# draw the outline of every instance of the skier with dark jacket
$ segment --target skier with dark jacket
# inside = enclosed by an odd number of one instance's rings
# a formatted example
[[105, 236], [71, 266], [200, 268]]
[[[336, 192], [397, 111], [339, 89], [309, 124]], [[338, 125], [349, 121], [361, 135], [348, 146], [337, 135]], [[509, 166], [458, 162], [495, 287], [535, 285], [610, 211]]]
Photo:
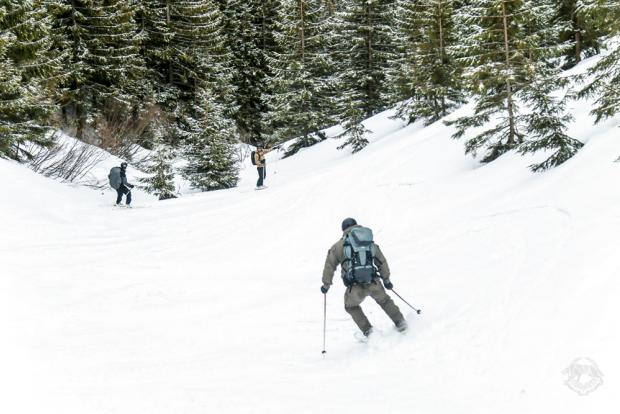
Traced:
[[120, 166], [120, 171], [121, 183], [117, 190], [117, 195], [116, 206], [120, 205], [122, 200], [123, 195], [126, 195], [126, 205], [130, 206], [132, 200], [131, 191], [135, 186], [129, 183], [128, 184], [126, 173], [127, 166], [127, 162], [122, 162]]
[[[398, 331], [403, 331], [407, 329], [407, 324], [398, 307], [384, 289], [392, 290], [393, 285], [390, 280], [390, 270], [386, 260], [378, 245], [373, 243], [374, 251], [374, 264], [378, 270], [374, 275], [369, 283], [354, 283], [347, 286], [344, 297], [345, 311], [350, 314], [354, 321], [365, 336], [369, 336], [372, 331], [372, 326], [360, 306], [367, 296], [371, 296], [387, 314], [394, 323]], [[321, 293], [326, 294], [332, 284], [333, 276], [339, 264], [344, 277], [350, 265], [350, 260], [345, 257], [345, 241], [350, 232], [359, 227], [355, 219], [347, 218], [342, 223], [343, 237], [329, 249], [325, 262], [322, 280]]]

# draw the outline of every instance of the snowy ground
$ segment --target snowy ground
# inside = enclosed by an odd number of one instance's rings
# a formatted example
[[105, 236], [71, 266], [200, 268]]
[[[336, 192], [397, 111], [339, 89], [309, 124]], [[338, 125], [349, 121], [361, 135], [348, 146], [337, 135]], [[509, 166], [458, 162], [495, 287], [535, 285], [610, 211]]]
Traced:
[[[587, 105], [574, 103], [577, 119], [570, 133], [588, 143], [574, 159], [546, 174], [531, 174], [526, 167], [533, 161], [510, 154], [484, 167], [464, 155], [462, 143], [450, 140], [451, 130], [439, 123], [426, 128], [390, 120], [388, 112], [369, 120], [368, 127], [375, 132], [370, 147], [355, 155], [335, 149], [341, 142], [331, 139], [284, 161], [270, 153], [266, 191], [253, 191], [256, 171], [246, 164], [239, 188], [161, 202], [137, 192], [134, 210], [112, 208], [115, 194], [68, 186], [43, 178], [12, 162], [0, 159], [0, 176], [3, 180], [0, 297], [0, 383], [0, 412], [13, 414], [304, 413], [609, 413], [620, 405], [619, 307], [620, 164], [612, 163], [620, 154], [619, 117], [593, 128]], [[393, 331], [390, 321], [373, 302], [363, 305], [380, 334], [365, 345], [354, 340], [355, 327], [343, 308], [343, 288], [338, 281], [328, 295], [327, 355], [322, 357], [323, 297], [319, 291], [322, 266], [328, 247], [340, 237], [340, 221], [348, 215], [371, 227], [391, 265], [395, 290], [424, 311], [418, 317], [396, 298], [412, 327], [404, 336]], [[565, 386], [563, 370], [577, 357], [591, 358], [602, 371], [604, 384], [584, 397]]]

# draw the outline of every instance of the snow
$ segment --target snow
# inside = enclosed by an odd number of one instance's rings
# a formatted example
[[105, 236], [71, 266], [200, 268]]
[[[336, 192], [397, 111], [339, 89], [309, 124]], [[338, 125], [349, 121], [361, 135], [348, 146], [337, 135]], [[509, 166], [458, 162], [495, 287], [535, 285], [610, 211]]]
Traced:
[[[463, 154], [463, 143], [450, 140], [452, 130], [442, 124], [405, 126], [388, 111], [365, 122], [373, 133], [370, 146], [356, 154], [335, 150], [343, 141], [331, 139], [283, 160], [279, 151], [268, 154], [267, 191], [254, 191], [257, 171], [246, 161], [238, 188], [158, 202], [142, 193], [134, 194], [135, 209], [112, 208], [116, 193], [57, 183], [7, 160], [0, 160], [0, 175], [3, 179], [0, 297], [3, 340], [0, 344], [0, 412], [61, 414], [138, 413], [440, 413], [609, 412], [620, 405], [618, 372], [620, 271], [617, 243], [620, 224], [620, 196], [616, 190], [620, 178], [618, 129], [620, 116], [593, 127], [589, 103], [574, 103], [575, 122], [570, 132], [587, 144], [574, 158], [550, 172], [535, 175], [526, 168], [533, 161], [511, 153], [486, 166]], [[340, 236], [340, 222], [348, 215], [371, 227], [389, 262], [395, 290], [423, 312], [418, 316], [396, 297], [395, 301], [408, 318], [411, 330], [404, 335], [395, 332], [387, 316], [369, 299], [362, 305], [379, 333], [365, 345], [354, 338], [355, 326], [343, 309], [344, 288], [337, 277], [327, 296], [327, 354], [322, 356], [323, 298], [319, 290], [326, 251]], [[562, 372], [577, 357], [592, 358], [604, 374], [602, 386], [584, 397], [565, 386]], [[116, 159], [110, 157], [95, 173], [102, 182]]]

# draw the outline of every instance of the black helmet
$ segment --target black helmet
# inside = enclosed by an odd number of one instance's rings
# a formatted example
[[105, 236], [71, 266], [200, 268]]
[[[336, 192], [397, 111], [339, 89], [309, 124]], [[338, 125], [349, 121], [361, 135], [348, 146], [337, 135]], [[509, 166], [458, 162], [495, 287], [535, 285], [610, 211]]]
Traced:
[[342, 223], [342, 231], [344, 231], [350, 227], [358, 224], [354, 218], [346, 218]]
[[123, 162], [120, 164], [121, 168], [122, 169], [126, 169], [128, 164], [126, 163], [128, 162]]

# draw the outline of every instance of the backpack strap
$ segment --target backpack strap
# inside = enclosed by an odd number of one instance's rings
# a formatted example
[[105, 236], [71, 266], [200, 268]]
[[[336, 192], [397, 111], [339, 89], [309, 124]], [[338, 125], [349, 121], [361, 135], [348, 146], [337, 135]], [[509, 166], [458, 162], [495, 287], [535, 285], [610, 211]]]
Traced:
[[344, 270], [342, 274], [343, 281], [346, 287], [350, 288], [354, 285], [352, 278], [353, 256], [353, 252], [351, 244], [348, 238], [349, 234], [343, 237], [344, 242], [343, 247], [344, 259], [341, 263], [341, 266]]
[[352, 261], [353, 257], [353, 252], [352, 247], [347, 234], [344, 238], [344, 242], [343, 247], [344, 257], [345, 257], [341, 265], [348, 261]]
[[371, 259], [374, 266], [374, 262], [376, 259], [376, 251], [374, 242], [373, 242], [370, 247]]

